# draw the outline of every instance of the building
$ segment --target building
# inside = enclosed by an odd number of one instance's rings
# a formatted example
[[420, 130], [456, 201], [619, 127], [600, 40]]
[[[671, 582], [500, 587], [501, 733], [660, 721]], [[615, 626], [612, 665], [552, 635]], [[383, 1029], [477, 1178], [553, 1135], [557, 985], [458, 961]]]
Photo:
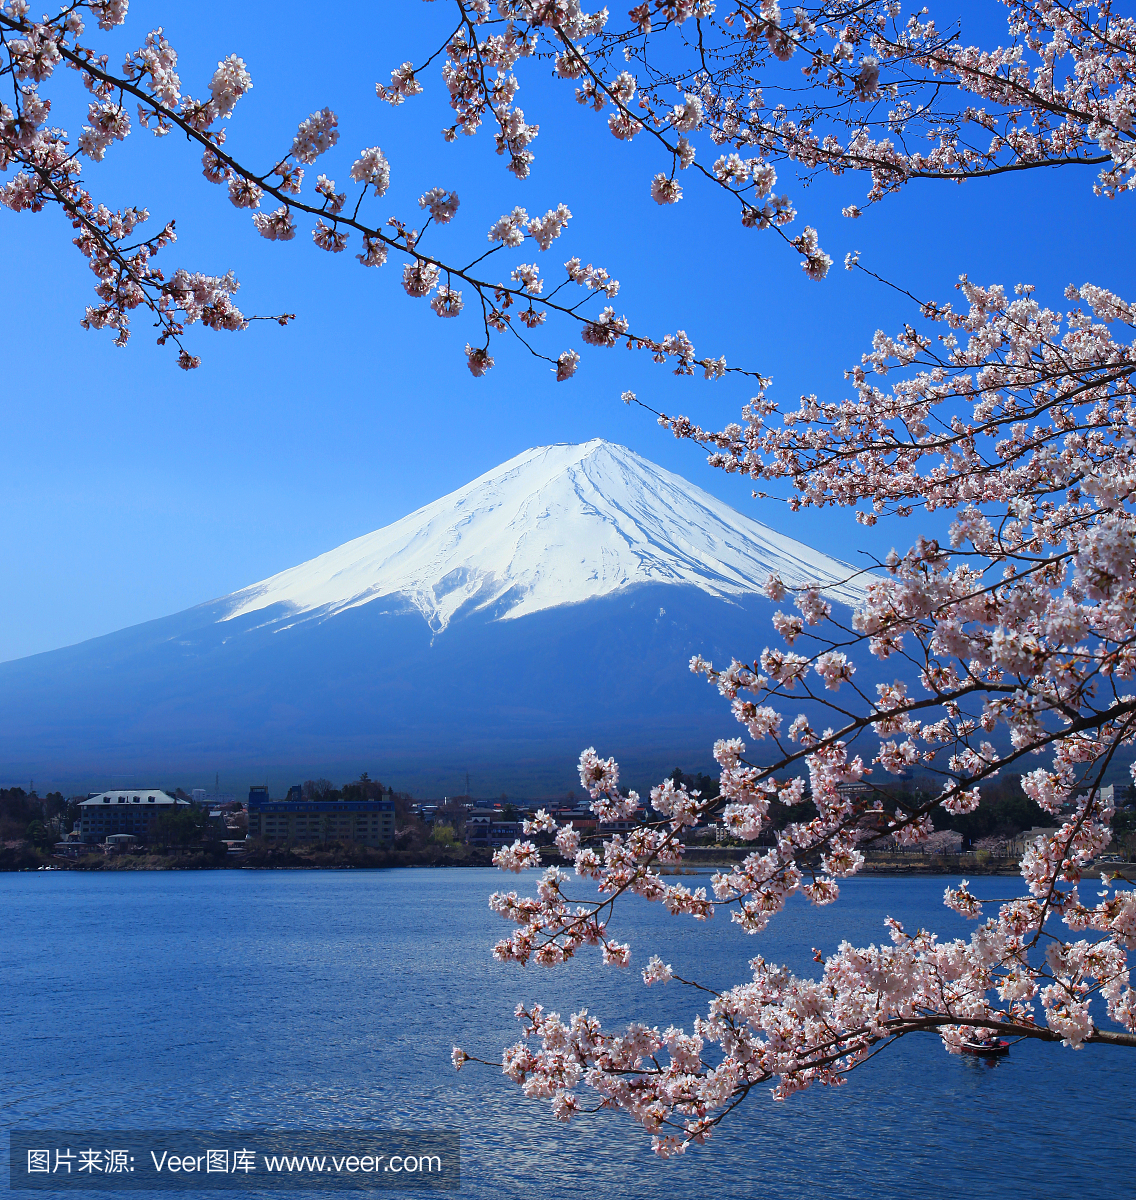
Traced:
[[449, 799], [442, 802], [422, 802], [411, 805], [409, 811], [427, 826], [432, 828], [441, 825], [448, 825], [456, 831], [463, 829], [472, 806], [467, 806]]
[[103, 843], [110, 835], [133, 834], [141, 842], [150, 841], [154, 834], [158, 817], [191, 807], [189, 801], [178, 799], [161, 790], [153, 789], [131, 789], [96, 793], [80, 803], [80, 837], [86, 844]]
[[281, 842], [348, 841], [374, 846], [390, 845], [393, 841], [395, 826], [395, 807], [392, 799], [334, 801], [272, 800], [267, 797], [267, 788], [254, 788], [250, 789], [248, 809], [248, 837]]
[[78, 841], [68, 840], [55, 844], [53, 852], [55, 857], [70, 858], [78, 858], [86, 854], [94, 852], [90, 845]]
[[574, 808], [561, 808], [552, 810], [551, 814], [560, 826], [571, 826], [585, 839], [596, 835], [599, 831], [599, 824], [598, 819], [590, 809]]
[[508, 820], [501, 810], [475, 810], [466, 817], [465, 829], [467, 842], [472, 846], [499, 847], [512, 844], [516, 840], [523, 837], [523, 820]]
[[220, 808], [237, 803], [237, 796], [233, 793], [210, 792], [205, 789], [196, 788], [191, 793], [193, 803], [201, 807]]

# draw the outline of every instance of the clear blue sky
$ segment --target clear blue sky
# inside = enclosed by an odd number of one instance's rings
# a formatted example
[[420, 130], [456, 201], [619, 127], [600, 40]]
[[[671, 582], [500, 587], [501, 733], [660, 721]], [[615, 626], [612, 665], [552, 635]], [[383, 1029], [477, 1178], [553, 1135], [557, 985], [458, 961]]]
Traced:
[[[0, 422], [7, 468], [0, 479], [0, 660], [72, 643], [223, 595], [398, 518], [531, 445], [599, 436], [622, 442], [766, 522], [840, 557], [910, 539], [901, 531], [868, 535], [842, 514], [791, 516], [777, 503], [751, 501], [746, 483], [710, 470], [695, 446], [678, 443], [618, 397], [628, 387], [656, 405], [715, 426], [735, 418], [750, 392], [744, 382], [677, 380], [642, 354], [585, 348], [578, 378], [556, 386], [546, 366], [498, 343], [496, 369], [480, 382], [467, 373], [461, 347], [478, 333], [472, 317], [443, 322], [400, 288], [397, 256], [380, 272], [314, 248], [305, 227], [291, 244], [268, 244], [200, 173], [199, 155], [173, 134], [163, 142], [137, 132], [86, 173], [97, 194], [109, 202], [145, 204], [157, 221], [176, 216], [180, 238], [163, 265], [238, 274], [245, 312], [296, 311], [291, 328], [260, 323], [244, 334], [190, 334], [203, 367], [183, 374], [140, 316], [129, 349], [78, 326], [93, 280], [58, 216], [0, 213], [7, 366]], [[777, 239], [742, 227], [720, 198], [691, 185], [683, 203], [662, 210], [648, 198], [648, 180], [659, 166], [644, 138], [630, 148], [607, 135], [600, 118], [574, 104], [570, 88], [520, 64], [523, 109], [541, 126], [532, 178], [522, 183], [506, 174], [488, 131], [446, 146], [438, 131], [451, 120], [442, 83], [432, 68], [423, 95], [394, 111], [376, 100], [373, 85], [404, 59], [422, 59], [449, 30], [446, 4], [350, 5], [325, 24], [308, 4], [133, 1], [127, 26], [114, 37], [113, 61], [160, 23], [179, 52], [184, 91], [201, 95], [218, 59], [235, 51], [246, 59], [255, 83], [232, 120], [229, 147], [247, 160], [269, 164], [286, 149], [299, 121], [326, 103], [340, 114], [341, 143], [317, 166], [343, 184], [357, 150], [378, 143], [391, 160], [393, 183], [378, 211], [416, 218], [418, 194], [434, 184], [458, 189], [462, 211], [433, 245], [459, 253], [483, 242], [490, 222], [517, 203], [537, 213], [564, 200], [575, 214], [568, 233], [540, 260], [546, 274], [572, 254], [608, 268], [624, 285], [616, 307], [653, 333], [685, 328], [699, 350], [770, 374], [784, 404], [806, 391], [843, 398], [843, 369], [858, 360], [877, 326], [892, 331], [912, 314], [880, 286], [836, 267], [823, 284], [809, 283]], [[983, 282], [1031, 281], [1055, 305], [1066, 283], [1090, 280], [1134, 297], [1130, 202], [1097, 200], [1087, 169], [965, 185], [919, 183], [854, 222], [840, 218], [839, 207], [862, 199], [867, 181], [852, 176], [802, 189], [782, 179], [838, 264], [848, 249], [861, 249], [865, 263], [922, 295], [948, 299], [959, 271]], [[55, 117], [75, 135], [79, 128], [69, 72]]]

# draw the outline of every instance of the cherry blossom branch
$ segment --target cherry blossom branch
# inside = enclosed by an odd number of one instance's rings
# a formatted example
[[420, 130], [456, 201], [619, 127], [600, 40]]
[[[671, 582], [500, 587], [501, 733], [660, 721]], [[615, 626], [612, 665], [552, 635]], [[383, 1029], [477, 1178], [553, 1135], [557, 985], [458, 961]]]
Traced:
[[[1136, 994], [1130, 986], [1125, 952], [1136, 940], [1136, 892], [1108, 874], [1098, 903], [1081, 902], [1077, 885], [1109, 840], [1112, 803], [1102, 784], [1116, 756], [1136, 744], [1136, 699], [1115, 684], [1136, 674], [1136, 434], [1136, 400], [1126, 346], [1112, 339], [1111, 324], [1131, 325], [1134, 309], [1118, 297], [1086, 284], [1068, 294], [1086, 305], [1061, 315], [1042, 308], [1026, 288], [1014, 298], [962, 281], [970, 312], [921, 304], [922, 311], [970, 338], [965, 347], [945, 333], [948, 355], [925, 361], [927, 339], [908, 327], [897, 340], [880, 335], [850, 379], [859, 399], [836, 404], [806, 397], [799, 411], [781, 416], [762, 394], [745, 408], [746, 423], [712, 434], [681, 418], [661, 418], [676, 434], [710, 447], [712, 465], [791, 483], [795, 504], [847, 504], [908, 496], [955, 512], [948, 549], [921, 535], [907, 555], [889, 554], [882, 577], [869, 577], [849, 626], [833, 616], [833, 580], [791, 588], [772, 577], [765, 593], [776, 602], [793, 593], [798, 615], [777, 611], [772, 624], [786, 644], [720, 670], [696, 656], [691, 667], [716, 685], [751, 738], [773, 744], [773, 754], [749, 753], [739, 737], [716, 743], [720, 795], [706, 799], [669, 780], [651, 792], [658, 817], [628, 837], [603, 837], [603, 858], [543, 812], [533, 821], [602, 893], [602, 929], [587, 924], [601, 906], [565, 912], [559, 872], [546, 872], [535, 899], [494, 905], [520, 927], [497, 956], [556, 965], [593, 939], [614, 966], [628, 963], [632, 949], [610, 939], [615, 897], [639, 896], [703, 921], [723, 905], [746, 931], [758, 934], [797, 891], [819, 905], [837, 900], [839, 880], [861, 869], [863, 845], [885, 836], [907, 845], [927, 840], [937, 808], [963, 815], [979, 806], [982, 783], [1047, 749], [1054, 762], [1021, 775], [1023, 792], [1053, 817], [1072, 807], [1059, 829], [1028, 844], [1020, 865], [1028, 896], [1002, 901], [989, 920], [966, 882], [945, 891], [945, 904], [980, 924], [969, 941], [944, 942], [890, 922], [892, 948], [842, 946], [815, 983], [754, 959], [754, 981], [717, 995], [691, 1034], [645, 1030], [607, 1036], [577, 1013], [567, 1034], [556, 1016], [525, 1015], [542, 1049], [506, 1051], [506, 1073], [568, 1120], [578, 1108], [573, 1089], [580, 1081], [651, 1130], [657, 1153], [675, 1153], [701, 1140], [759, 1082], [778, 1078], [774, 1096], [837, 1080], [905, 1032], [934, 1030], [957, 1052], [972, 1028], [1080, 1045], [1093, 1038], [1112, 1045], [1136, 1045]], [[798, 803], [808, 794], [817, 816], [777, 830], [775, 845], [712, 877], [714, 897], [664, 882], [653, 868], [682, 850], [677, 834], [715, 816], [735, 838], [754, 843], [773, 827], [771, 805]], [[587, 750], [580, 773], [600, 822], [627, 816], [639, 802], [618, 789], [618, 766]], [[899, 776], [916, 766], [946, 777], [940, 795], [893, 802], [886, 788], [865, 782], [875, 768]], [[920, 696], [903, 676], [876, 685], [875, 701], [855, 684], [857, 650], [918, 668]], [[800, 711], [782, 741], [783, 706], [795, 691], [839, 721], [819, 735]], [[540, 863], [537, 847], [520, 841], [498, 853], [498, 864], [517, 871]], [[648, 985], [674, 978], [673, 968], [653, 956], [643, 974]], [[870, 767], [853, 747], [872, 733], [880, 739]], [[849, 701], [830, 699], [805, 682], [815, 672], [831, 693], [846, 687]], [[871, 379], [897, 367], [902, 377], [886, 394]], [[1122, 1031], [1102, 1029], [1093, 1004]], [[811, 655], [793, 648], [802, 637], [816, 641]], [[718, 1060], [703, 1058], [706, 1043], [717, 1045]], [[579, 1069], [565, 1072], [564, 1045]], [[1068, 933], [1045, 928], [1058, 918]]]
[[[585, 299], [571, 305], [543, 299], [539, 311], [533, 304], [544, 288], [535, 264], [514, 268], [511, 283], [472, 275], [473, 265], [531, 238], [546, 251], [572, 216], [563, 204], [532, 220], [520, 207], [497, 222], [489, 234], [492, 248], [463, 268], [423, 251], [419, 243], [429, 224], [447, 224], [459, 208], [456, 193], [431, 188], [419, 202], [431, 215], [420, 232], [391, 217], [383, 228], [361, 219], [360, 206], [368, 190], [381, 197], [389, 187], [389, 165], [377, 146], [365, 151], [352, 166], [352, 176], [362, 187], [351, 215], [343, 212], [346, 199], [324, 175], [316, 183], [321, 202], [299, 200], [304, 165], [313, 162], [338, 141], [337, 118], [326, 109], [303, 122], [290, 150], [270, 171], [254, 172], [224, 150], [225, 132], [218, 126], [252, 84], [243, 62], [234, 56], [221, 63], [210, 84], [211, 99], [203, 102], [181, 97], [174, 50], [155, 32], [117, 75], [77, 40], [82, 31], [80, 8], [97, 15], [104, 29], [122, 21], [126, 10], [88, 0], [38, 26], [27, 20], [25, 0], [11, 0], [0, 12], [0, 41], [9, 53], [7, 72], [42, 82], [59, 62], [79, 70], [87, 87], [102, 103], [91, 106], [91, 121], [80, 140], [80, 151], [98, 162], [110, 144], [130, 133], [122, 101], [127, 95], [138, 101], [140, 121], [161, 137], [175, 129], [203, 148], [204, 175], [215, 183], [226, 183], [233, 204], [251, 210], [256, 231], [271, 240], [289, 240], [295, 235], [294, 212], [315, 217], [314, 242], [328, 252], [342, 252], [350, 230], [363, 236], [362, 264], [380, 267], [392, 248], [413, 256], [403, 271], [403, 289], [412, 297], [427, 298], [439, 317], [459, 316], [465, 303], [455, 281], [471, 286], [482, 304], [485, 344], [466, 348], [470, 370], [480, 376], [494, 364], [489, 352], [491, 332], [515, 331], [509, 309], [521, 303], [519, 318], [530, 330], [542, 325], [549, 311], [572, 320], [586, 344], [611, 347], [623, 339], [628, 348], [648, 349], [657, 361], [674, 360], [676, 374], [691, 374], [698, 365], [709, 379], [732, 373], [761, 379], [755, 372], [727, 366], [724, 359], [699, 359], [684, 331], [658, 339], [636, 334], [609, 305], [597, 315], [584, 312], [585, 303], [600, 291], [613, 299], [620, 285], [603, 270], [571, 258], [565, 265], [566, 282], [582, 286]], [[237, 286], [231, 275], [218, 279], [186, 275], [164, 289], [161, 274], [145, 266], [149, 253], [138, 263], [130, 263], [129, 288], [101, 288], [102, 307], [88, 312], [89, 326], [115, 325], [125, 342], [129, 308], [145, 303], [159, 314], [164, 340], [181, 336], [183, 324], [164, 311], [186, 297], [186, 320], [206, 319], [216, 328], [242, 329], [248, 322], [228, 299]], [[0, 130], [12, 130], [0, 156], [0, 167], [18, 160], [29, 120], [33, 144], [51, 147], [51, 169], [66, 174], [79, 169], [60, 134], [38, 127], [48, 108], [30, 89], [11, 122], [0, 112]], [[17, 210], [38, 210], [44, 197], [57, 199], [59, 190], [42, 179], [39, 188], [29, 186], [22, 177], [0, 190], [0, 201]], [[558, 381], [574, 375], [580, 356], [574, 349], [549, 357], [518, 333], [521, 344], [554, 366]], [[115, 260], [117, 250], [100, 232], [92, 238], [107, 260]], [[267, 196], [281, 205], [269, 215], [257, 211]], [[183, 348], [179, 362], [188, 369], [200, 362]], [[403, 91], [413, 91], [412, 75], [402, 81]], [[95, 207], [84, 192], [81, 204]], [[443, 271], [449, 283], [438, 284]]]

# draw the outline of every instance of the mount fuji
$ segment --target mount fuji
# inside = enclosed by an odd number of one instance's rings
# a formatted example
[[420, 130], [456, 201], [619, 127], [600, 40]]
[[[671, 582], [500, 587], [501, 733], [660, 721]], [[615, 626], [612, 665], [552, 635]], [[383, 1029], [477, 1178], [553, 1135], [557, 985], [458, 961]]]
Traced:
[[687, 671], [689, 656], [753, 656], [766, 641], [771, 604], [758, 590], [772, 571], [789, 584], [820, 583], [835, 602], [853, 605], [861, 593], [852, 568], [746, 517], [690, 483], [619, 445], [598, 441], [533, 448], [405, 518], [224, 598], [72, 647], [0, 664], [0, 769], [5, 775], [94, 784], [111, 775], [140, 774], [171, 785], [220, 771], [234, 782], [266, 778], [275, 785], [322, 773], [338, 777], [365, 769], [402, 789], [456, 792], [469, 769], [476, 794], [548, 795], [572, 785], [574, 760], [585, 744], [619, 755], [633, 773], [706, 765], [713, 740], [737, 728], [719, 696]]

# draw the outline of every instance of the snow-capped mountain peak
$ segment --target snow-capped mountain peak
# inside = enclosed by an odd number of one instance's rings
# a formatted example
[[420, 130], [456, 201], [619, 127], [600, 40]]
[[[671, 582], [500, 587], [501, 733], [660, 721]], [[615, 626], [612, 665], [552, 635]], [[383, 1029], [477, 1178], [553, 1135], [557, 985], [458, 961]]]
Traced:
[[839, 585], [854, 569], [741, 514], [694, 485], [621, 446], [597, 439], [580, 445], [560, 444], [530, 449], [461, 488], [402, 519], [232, 595], [225, 620], [282, 603], [289, 614], [329, 615], [383, 598], [399, 597], [418, 608], [436, 633], [444, 629], [460, 610], [488, 612], [500, 620], [604, 596], [642, 583], [686, 584], [720, 598], [754, 593], [774, 571], [788, 583], [838, 584], [827, 595], [848, 605], [861, 597], [859, 583]]

